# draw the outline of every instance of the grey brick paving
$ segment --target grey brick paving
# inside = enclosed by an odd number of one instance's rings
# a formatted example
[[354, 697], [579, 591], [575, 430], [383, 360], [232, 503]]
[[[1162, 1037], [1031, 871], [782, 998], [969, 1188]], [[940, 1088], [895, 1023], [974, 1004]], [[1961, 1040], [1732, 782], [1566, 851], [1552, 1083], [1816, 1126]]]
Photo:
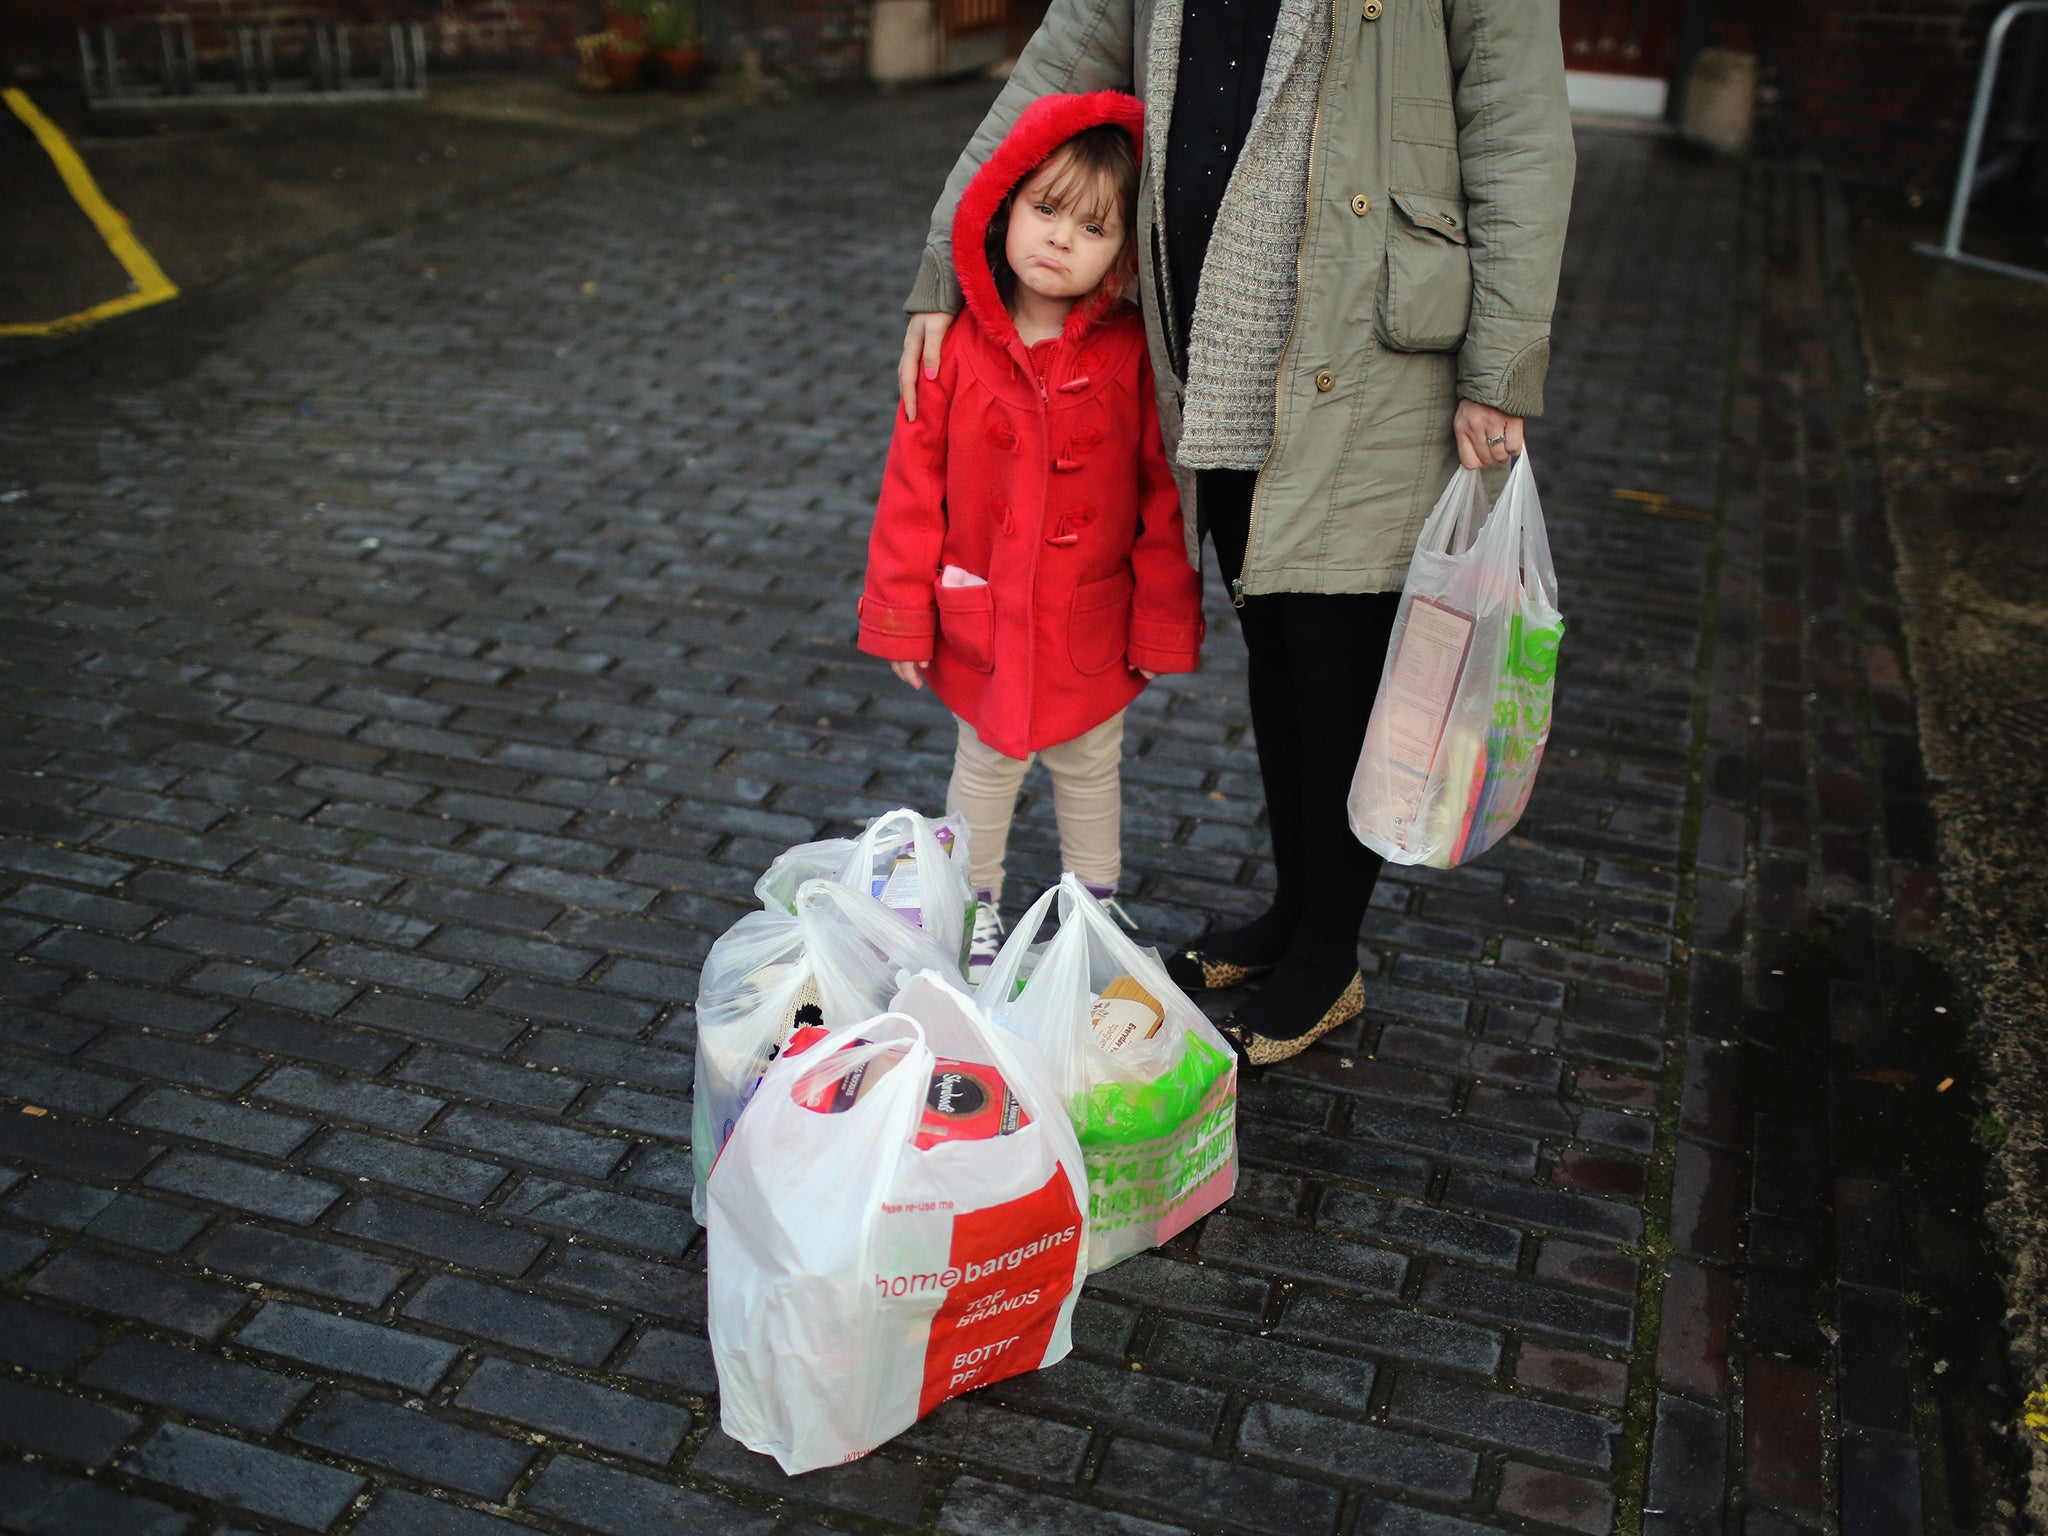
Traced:
[[41, 1467], [9, 1462], [0, 1464], [0, 1508], [6, 1509], [9, 1529], [31, 1536], [178, 1536], [190, 1527], [190, 1515], [153, 1500], [132, 1497]]
[[448, 1342], [412, 1334], [355, 1318], [324, 1313], [281, 1302], [270, 1302], [238, 1332], [237, 1343], [328, 1372], [360, 1377], [424, 1392], [440, 1380], [461, 1352]]
[[[384, 1536], [533, 1529], [733, 1536], [926, 1528], [973, 1536], [1459, 1536], [1511, 1528], [1606, 1532], [1619, 1508], [1675, 1532], [1728, 1507], [1733, 1307], [1761, 1345], [1783, 1344], [1795, 1408], [1826, 1362], [1812, 1264], [1738, 1272], [1740, 1244], [1791, 1240], [1837, 1206], [1860, 1223], [1843, 1234], [1841, 1530], [1918, 1505], [1900, 1272], [1879, 1238], [1889, 1183], [1834, 1187], [1813, 1116], [1738, 1108], [1745, 1010], [1787, 1006], [1759, 932], [1800, 923], [1802, 682], [1755, 648], [1757, 565], [1774, 599], [1799, 586], [1783, 528], [1760, 545], [1754, 484], [1760, 366], [1734, 337], [1757, 312], [1735, 171], [1667, 159], [1650, 139], [1586, 132], [1547, 418], [1531, 433], [1570, 623], [1549, 761], [1521, 835], [1465, 871], [1389, 870], [1366, 928], [1367, 1017], [1243, 1090], [1243, 1182], [1231, 1212], [1098, 1278], [1077, 1314], [1075, 1358], [953, 1405], [871, 1460], [793, 1481], [719, 1432], [686, 1150], [696, 967], [773, 853], [894, 803], [938, 803], [951, 755], [949, 721], [850, 646], [863, 540], [889, 423], [898, 302], [938, 177], [987, 96], [978, 86], [778, 107], [346, 253], [207, 326], [91, 342], [58, 381], [0, 379], [0, 464], [28, 495], [4, 513], [0, 781], [0, 1227], [0, 1443], [53, 1461], [0, 1460], [10, 1529], [155, 1535], [250, 1519]], [[1214, 593], [1205, 670], [1155, 687], [1131, 710], [1127, 829], [1132, 912], [1159, 943], [1256, 906], [1269, 879], [1234, 624]], [[1033, 790], [1012, 844], [1019, 893], [1057, 874], [1050, 803]], [[1794, 1476], [1749, 1490], [1757, 1509], [1825, 1516]], [[1842, 1038], [1867, 1004], [1849, 970], [1829, 995]], [[1845, 876], [1856, 859], [1816, 801], [1817, 848]], [[1865, 703], [1894, 723], [1903, 691], [1878, 670]], [[1913, 802], [1896, 793], [1886, 823], [1910, 862]], [[1657, 1347], [1636, 1349], [1649, 1299], [1664, 1303]]]
[[240, 1510], [315, 1530], [323, 1530], [339, 1516], [363, 1485], [363, 1478], [331, 1467], [289, 1457], [262, 1447], [175, 1423], [165, 1423], [125, 1465], [134, 1477]]
[[77, 1376], [81, 1384], [264, 1435], [276, 1431], [311, 1390], [311, 1384], [192, 1350], [169, 1347], [148, 1339], [120, 1339]]

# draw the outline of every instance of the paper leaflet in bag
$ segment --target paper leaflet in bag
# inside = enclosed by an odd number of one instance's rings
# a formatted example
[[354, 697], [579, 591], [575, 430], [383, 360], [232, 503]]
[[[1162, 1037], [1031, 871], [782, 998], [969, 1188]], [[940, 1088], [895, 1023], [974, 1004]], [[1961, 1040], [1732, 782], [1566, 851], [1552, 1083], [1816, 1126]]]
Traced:
[[1554, 677], [1564, 625], [1532, 468], [1526, 451], [1512, 467], [1498, 502], [1488, 511], [1479, 471], [1458, 470], [1424, 526], [1404, 587], [1374, 707], [1349, 794], [1350, 823], [1359, 839], [1392, 863], [1450, 867], [1473, 858], [1511, 831], [1527, 804], [1549, 733]]

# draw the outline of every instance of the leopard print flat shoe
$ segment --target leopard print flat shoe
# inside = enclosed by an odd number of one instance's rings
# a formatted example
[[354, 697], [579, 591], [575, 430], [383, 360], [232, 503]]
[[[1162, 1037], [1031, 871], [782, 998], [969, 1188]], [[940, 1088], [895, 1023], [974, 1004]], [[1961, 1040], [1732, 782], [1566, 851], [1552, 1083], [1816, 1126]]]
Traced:
[[1273, 964], [1248, 964], [1228, 961], [1205, 955], [1199, 948], [1190, 947], [1166, 958], [1165, 965], [1169, 976], [1182, 990], [1190, 993], [1221, 990], [1239, 986], [1274, 969]]
[[1311, 1028], [1298, 1037], [1277, 1039], [1246, 1031], [1231, 1016], [1216, 1027], [1231, 1044], [1246, 1065], [1254, 1068], [1269, 1066], [1298, 1056], [1328, 1033], [1358, 1017], [1364, 1011], [1365, 993], [1362, 973], [1355, 973], [1343, 992]]

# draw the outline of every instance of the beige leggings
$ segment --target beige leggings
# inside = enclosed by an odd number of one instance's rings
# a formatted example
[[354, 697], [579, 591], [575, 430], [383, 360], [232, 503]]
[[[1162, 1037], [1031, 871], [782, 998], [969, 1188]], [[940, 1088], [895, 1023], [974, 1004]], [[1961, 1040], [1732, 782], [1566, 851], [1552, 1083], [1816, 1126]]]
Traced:
[[1034, 759], [1042, 758], [1051, 776], [1063, 866], [1089, 884], [1114, 888], [1120, 878], [1121, 852], [1120, 758], [1125, 719], [1122, 712], [1080, 736], [1022, 759], [1007, 757], [984, 744], [967, 721], [960, 721], [956, 759], [947, 795], [947, 812], [964, 817], [970, 829], [970, 874], [975, 888], [991, 890], [999, 903], [1002, 893], [1003, 865], [1019, 789]]

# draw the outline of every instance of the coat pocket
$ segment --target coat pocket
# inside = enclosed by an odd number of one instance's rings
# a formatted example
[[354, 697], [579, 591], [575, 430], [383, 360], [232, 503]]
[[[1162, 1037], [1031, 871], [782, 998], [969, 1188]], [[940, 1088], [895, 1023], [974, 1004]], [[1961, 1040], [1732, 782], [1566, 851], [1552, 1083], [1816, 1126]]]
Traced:
[[1394, 208], [1388, 219], [1385, 281], [1382, 286], [1375, 326], [1381, 341], [1396, 351], [1453, 351], [1462, 342], [1468, 325], [1472, 298], [1472, 275], [1463, 201], [1453, 196], [1394, 191], [1389, 194]]
[[1108, 578], [1080, 585], [1075, 591], [1070, 612], [1069, 635], [1070, 656], [1077, 671], [1087, 676], [1101, 673], [1123, 662], [1127, 655], [1134, 579], [1128, 568]]
[[966, 586], [946, 585], [942, 578], [934, 587], [940, 644], [961, 664], [977, 672], [990, 673], [994, 666], [994, 613], [993, 590], [987, 583]]

